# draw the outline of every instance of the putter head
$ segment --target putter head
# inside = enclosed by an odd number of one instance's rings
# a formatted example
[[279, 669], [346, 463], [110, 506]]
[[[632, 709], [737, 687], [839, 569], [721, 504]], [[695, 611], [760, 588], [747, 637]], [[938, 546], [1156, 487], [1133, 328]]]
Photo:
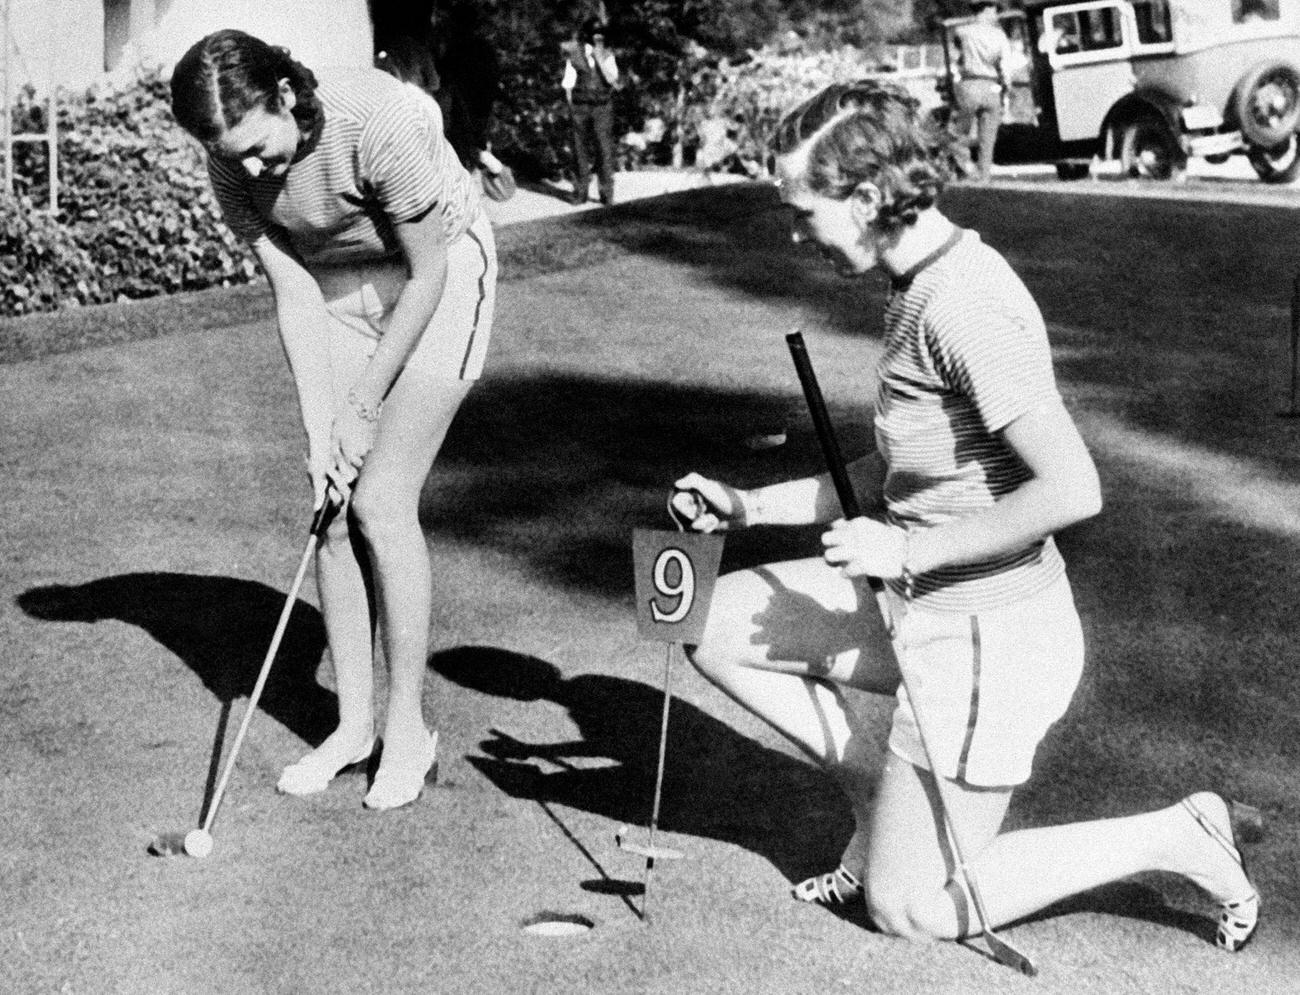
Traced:
[[196, 828], [188, 831], [178, 831], [159, 834], [148, 846], [147, 851], [151, 856], [170, 857], [185, 855], [201, 859], [211, 855], [214, 841], [210, 833], [201, 828]]
[[671, 848], [661, 847], [653, 847], [635, 843], [629, 840], [630, 826], [625, 825], [615, 832], [615, 838], [616, 844], [621, 850], [654, 860], [682, 859], [684, 855], [683, 851]]
[[150, 855], [160, 857], [172, 857], [186, 854], [185, 844], [187, 832], [183, 831], [160, 833], [150, 842], [147, 851]]
[[982, 935], [991, 955], [996, 962], [1009, 967], [1028, 977], [1033, 977], [1037, 975], [1037, 968], [1029, 958], [992, 932], [987, 932]]

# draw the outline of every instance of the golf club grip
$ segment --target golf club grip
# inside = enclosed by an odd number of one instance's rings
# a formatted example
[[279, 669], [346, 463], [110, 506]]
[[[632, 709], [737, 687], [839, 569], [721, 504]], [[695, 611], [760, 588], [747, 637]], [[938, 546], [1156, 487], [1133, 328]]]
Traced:
[[[860, 517], [862, 510], [847, 470], [846, 464], [818, 382], [800, 331], [787, 334], [787, 341], [814, 425], [824, 458], [845, 517], [849, 519]], [[883, 596], [884, 584], [880, 577], [868, 576], [867, 581], [874, 595], [879, 599]]]
[[812, 367], [801, 332], [791, 332], [786, 338], [825, 459], [829, 471], [844, 513], [847, 518], [861, 517], [861, 508], [847, 471], [846, 465], [819, 385]]
[[324, 500], [320, 507], [316, 509], [309, 531], [310, 536], [321, 537], [342, 506], [342, 500], [333, 500], [337, 496], [332, 490], [327, 488]]

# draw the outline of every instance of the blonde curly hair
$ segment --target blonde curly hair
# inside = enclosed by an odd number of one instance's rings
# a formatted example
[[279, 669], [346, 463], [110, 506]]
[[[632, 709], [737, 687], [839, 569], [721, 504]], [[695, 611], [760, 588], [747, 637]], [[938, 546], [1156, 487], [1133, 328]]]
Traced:
[[921, 212], [934, 205], [950, 174], [950, 141], [943, 131], [919, 117], [917, 100], [897, 90], [870, 80], [847, 84], [832, 84], [785, 116], [778, 127], [774, 144], [776, 156], [785, 156], [809, 146], [803, 180], [812, 192], [835, 199], [846, 199], [864, 182], [873, 184], [881, 193], [882, 201], [876, 223], [883, 228], [898, 228], [915, 223]]

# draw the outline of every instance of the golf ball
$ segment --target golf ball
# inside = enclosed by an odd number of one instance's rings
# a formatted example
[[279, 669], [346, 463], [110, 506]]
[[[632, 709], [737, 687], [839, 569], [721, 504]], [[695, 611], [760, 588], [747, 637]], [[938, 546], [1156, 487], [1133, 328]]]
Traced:
[[187, 833], [184, 840], [184, 848], [186, 853], [195, 858], [205, 858], [211, 854], [214, 843], [212, 836], [205, 830], [196, 828]]

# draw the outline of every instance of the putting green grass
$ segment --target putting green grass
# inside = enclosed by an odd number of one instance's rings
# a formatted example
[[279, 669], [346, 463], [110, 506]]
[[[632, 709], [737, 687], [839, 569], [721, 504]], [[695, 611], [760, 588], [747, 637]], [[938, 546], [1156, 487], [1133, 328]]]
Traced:
[[[948, 209], [1006, 253], [1037, 295], [1050, 324], [1062, 389], [1100, 466], [1107, 505], [1100, 517], [1061, 536], [1090, 644], [1089, 670], [1073, 707], [1042, 747], [1034, 779], [1013, 804], [1014, 826], [1115, 815], [1171, 803], [1189, 790], [1217, 786], [1262, 808], [1269, 836], [1248, 854], [1266, 904], [1259, 938], [1235, 959], [1213, 948], [1211, 906], [1189, 885], [1156, 876], [1112, 886], [1006, 931], [1041, 967], [1030, 982], [957, 945], [914, 947], [870, 932], [859, 913], [839, 916], [789, 900], [790, 882], [834, 865], [851, 818], [822, 774], [683, 665], [677, 669], [659, 842], [687, 855], [656, 866], [653, 925], [639, 922], [641, 860], [614, 847], [616, 828], [648, 820], [658, 734], [663, 647], [635, 637], [629, 538], [634, 526], [667, 526], [662, 499], [674, 476], [695, 468], [748, 485], [817, 469], [819, 457], [783, 338], [801, 327], [847, 450], [864, 447], [884, 281], [842, 282], [790, 246], [771, 190], [739, 184], [503, 229], [499, 320], [487, 375], [465, 405], [422, 497], [437, 586], [426, 712], [442, 733], [442, 780], [410, 810], [365, 813], [359, 774], [308, 800], [275, 795], [277, 773], [327, 732], [334, 706], [314, 588], [305, 588], [215, 827], [208, 859], [146, 857], [153, 835], [196, 826], [291, 581], [310, 515], [292, 394], [262, 287], [0, 325], [12, 362], [0, 366], [0, 456], [6, 513], [0, 527], [0, 992], [235, 992], [646, 993], [1292, 992], [1300, 972], [1296, 748], [1300, 738], [1294, 603], [1300, 587], [1300, 422], [1274, 416], [1289, 403], [1288, 317], [1297, 213], [1279, 206], [971, 188], [952, 191]], [[723, 569], [816, 550], [815, 531], [758, 531], [729, 537]], [[534, 936], [521, 928], [543, 911], [588, 918], [595, 926], [583, 936]], [[739, 441], [774, 417], [788, 419], [788, 445], [754, 456]], [[890, 703], [862, 701], [883, 732]]]

